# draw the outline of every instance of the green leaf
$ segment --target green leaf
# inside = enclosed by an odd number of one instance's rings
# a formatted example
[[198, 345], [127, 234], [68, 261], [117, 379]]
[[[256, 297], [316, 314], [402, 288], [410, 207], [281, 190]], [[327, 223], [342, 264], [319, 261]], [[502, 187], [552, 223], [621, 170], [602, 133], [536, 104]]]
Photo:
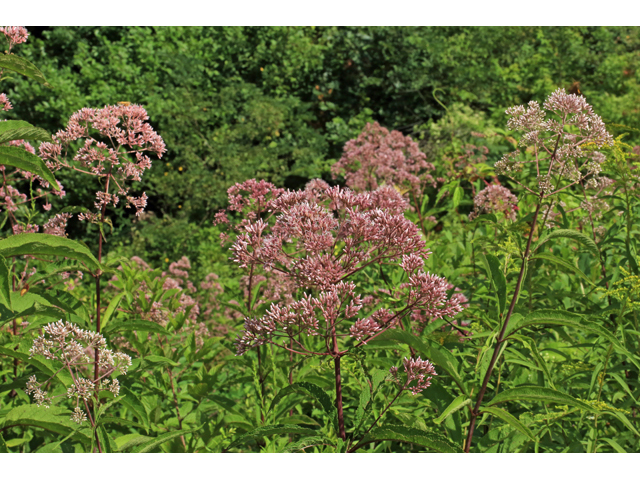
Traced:
[[458, 186], [456, 186], [453, 192], [452, 199], [453, 206], [452, 204], [453, 209], [457, 208], [459, 205], [464, 195], [464, 191], [462, 187]]
[[530, 350], [539, 367], [541, 368], [544, 373], [551, 388], [555, 389], [553, 378], [544, 359], [540, 354], [537, 347], [535, 340], [528, 337], [523, 336], [519, 335], [514, 335], [510, 338], [516, 339], [516, 338], [523, 342]]
[[578, 241], [580, 243], [591, 253], [595, 256], [599, 258], [599, 252], [594, 240], [582, 233], [574, 230], [564, 229], [554, 229], [547, 235], [538, 241], [533, 249], [534, 252], [542, 245], [548, 241], [557, 238], [567, 238]]
[[486, 406], [490, 406], [511, 401], [538, 401], [548, 403], [555, 403], [564, 404], [580, 408], [593, 413], [599, 413], [599, 411], [591, 406], [567, 394], [549, 388], [539, 387], [524, 386], [522, 387], [515, 387], [509, 390], [504, 391], [495, 396]]
[[31, 440], [32, 436], [28, 435], [26, 437], [18, 438], [14, 438], [7, 441], [6, 444], [7, 447], [12, 448], [22, 445], [29, 442]]
[[[98, 412], [95, 418], [97, 424], [101, 423], [99, 421], [102, 416], [108, 408], [109, 408], [113, 405], [123, 400], [127, 395], [120, 395], [105, 403], [100, 405]], [[101, 392], [102, 394], [111, 395], [111, 393], [107, 392]]]
[[115, 439], [116, 446], [119, 452], [123, 452], [130, 448], [143, 444], [147, 443], [151, 440], [153, 440], [153, 437], [133, 433], [133, 434], [124, 435]]
[[323, 446], [327, 445], [331, 446], [335, 446], [333, 442], [325, 437], [319, 436], [314, 436], [310, 437], [304, 437], [298, 441], [294, 442], [288, 444], [284, 447], [283, 452], [290, 452], [303, 451], [303, 449], [315, 446]]
[[27, 122], [19, 120], [8, 120], [0, 123], [0, 144], [16, 140], [22, 140], [43, 141], [47, 142], [51, 141], [52, 137], [46, 130], [32, 125]]
[[528, 427], [527, 427], [512, 415], [508, 412], [500, 408], [486, 406], [488, 407], [482, 407], [480, 411], [496, 416], [516, 429], [533, 441], [538, 441], [534, 435]]
[[433, 421], [438, 425], [448, 418], [452, 414], [470, 404], [471, 400], [465, 395], [460, 395], [452, 401], [438, 418]]
[[490, 254], [486, 254], [485, 256], [491, 272], [491, 277], [495, 287], [499, 303], [499, 311], [502, 315], [506, 307], [507, 287], [506, 279], [501, 269], [499, 260], [494, 256]]
[[400, 425], [389, 425], [376, 428], [362, 439], [352, 450], [353, 451], [368, 443], [386, 441], [395, 441], [399, 442], [410, 443], [428, 448], [437, 452], [446, 453], [461, 453], [461, 449], [442, 435]]
[[100, 264], [87, 247], [77, 242], [64, 237], [39, 233], [27, 233], [16, 235], [0, 240], [0, 255], [5, 257], [27, 255], [52, 255], [75, 259], [82, 262], [93, 271], [100, 270]]
[[619, 420], [630, 430], [637, 436], [640, 436], [640, 433], [622, 412], [609, 411], [605, 410], [600, 413], [610, 415], [615, 417]]
[[[0, 326], [1, 326], [18, 318], [34, 315], [48, 317], [57, 321], [64, 317], [64, 312], [63, 312], [57, 308], [45, 305], [35, 302], [31, 306], [24, 310], [20, 310], [13, 313], [0, 306], [0, 313], [1, 317], [0, 322]], [[40, 325], [44, 323], [50, 323], [50, 320], [43, 322], [40, 320], [36, 322], [30, 322], [30, 325], [23, 332], [32, 330], [34, 325]], [[20, 292], [13, 292], [11, 293], [19, 295]], [[16, 295], [11, 296], [15, 299]]]
[[489, 213], [487, 214], [483, 214], [476, 217], [473, 221], [478, 222], [487, 221], [493, 223], [498, 223], [497, 218], [495, 214]]
[[126, 292], [121, 292], [112, 299], [109, 304], [106, 310], [101, 322], [101, 326], [103, 330], [106, 328], [114, 313], [117, 309], [122, 299], [126, 294]]
[[101, 449], [103, 453], [112, 453], [117, 451], [117, 445], [113, 439], [110, 436], [103, 425], [97, 427], [97, 433], [100, 443]]
[[46, 87], [51, 88], [51, 85], [46, 80], [41, 71], [30, 62], [13, 54], [0, 54], [0, 69], [5, 69], [10, 70], [34, 80]]
[[151, 321], [137, 320], [128, 320], [126, 321], [118, 321], [110, 322], [106, 328], [101, 331], [106, 334], [112, 334], [116, 332], [127, 331], [144, 331], [166, 335], [168, 333], [165, 328]]
[[277, 425], [272, 425], [259, 427], [239, 437], [228, 445], [225, 450], [228, 450], [236, 446], [244, 444], [252, 440], [256, 440], [266, 436], [281, 434], [295, 434], [307, 436], [317, 436], [318, 432], [319, 431], [294, 425], [275, 424]]
[[13, 309], [11, 299], [11, 275], [10, 270], [4, 257], [0, 256], [0, 304], [4, 305], [8, 309], [13, 312]]
[[41, 158], [25, 150], [24, 148], [15, 146], [0, 146], [0, 164], [14, 167], [26, 171], [30, 172], [39, 176], [51, 184], [51, 185], [57, 192], [61, 190], [53, 174], [49, 169]]
[[539, 259], [549, 261], [557, 264], [561, 266], [575, 274], [591, 285], [595, 284], [578, 268], [571, 263], [563, 259], [548, 253], [538, 253], [533, 257], [529, 260], [534, 260]]
[[596, 323], [585, 321], [581, 315], [559, 310], [549, 310], [543, 309], [531, 313], [519, 322], [508, 325], [505, 337], [525, 327], [536, 325], [553, 325], [573, 327], [583, 332], [591, 332], [610, 341], [617, 350], [625, 354], [631, 362], [639, 368], [640, 366], [633, 356], [620, 342], [615, 336], [606, 329]]
[[46, 444], [39, 448], [35, 453], [62, 453], [61, 445], [75, 434], [75, 432], [81, 428], [81, 425], [78, 425], [75, 430], [59, 441]]
[[371, 394], [370, 389], [365, 387], [366, 388], [362, 388], [359, 398], [359, 404], [357, 409], [355, 418], [354, 423], [356, 426], [356, 430], [359, 431], [361, 425], [365, 418], [365, 413], [368, 413], [371, 409], [370, 401], [371, 399]]
[[73, 383], [71, 377], [66, 370], [58, 371], [58, 370], [62, 364], [57, 361], [49, 361], [43, 362], [37, 357], [30, 358], [28, 353], [15, 351], [5, 347], [0, 347], [0, 354], [15, 358], [26, 364], [33, 366], [48, 378], [55, 375], [55, 379], [62, 383], [65, 387], [69, 387]]
[[137, 417], [140, 422], [145, 428], [148, 433], [150, 424], [150, 420], [147, 412], [144, 406], [138, 398], [135, 393], [125, 386], [121, 386], [121, 392], [125, 394], [125, 395], [121, 402], [133, 415]]
[[134, 453], [147, 453], [153, 450], [160, 445], [177, 437], [190, 433], [197, 431], [200, 427], [194, 429], [188, 430], [180, 430], [172, 432], [168, 432], [158, 436], [147, 442], [142, 444], [138, 447], [133, 450]]
[[169, 365], [175, 367], [179, 366], [181, 365], [166, 357], [157, 355], [147, 355], [142, 359], [145, 363], [152, 364], [159, 366]]
[[144, 425], [140, 423], [127, 419], [119, 417], [105, 415], [99, 420], [98, 424], [100, 425], [115, 424], [124, 426], [129, 427], [145, 429]]
[[272, 411], [275, 406], [284, 397], [293, 393], [303, 394], [315, 398], [320, 404], [329, 417], [336, 431], [338, 431], [337, 418], [337, 412], [333, 402], [327, 393], [320, 387], [314, 384], [307, 382], [296, 382], [279, 391], [273, 400], [268, 411]]
[[561, 203], [557, 203], [555, 206], [561, 214], [563, 219], [562, 226], [563, 229], [568, 229], [569, 225], [564, 208], [559, 204]]
[[0, 435], [0, 453], [9, 453], [7, 447], [6, 442], [5, 442], [3, 437], [1, 433]]
[[607, 442], [617, 453], [627, 453], [619, 444], [612, 439], [606, 438], [607, 437], [603, 438], [602, 439], [602, 440]]
[[41, 428], [62, 435], [69, 435], [71, 432], [75, 438], [84, 443], [91, 443], [90, 429], [85, 429], [77, 430], [78, 425], [70, 419], [71, 415], [70, 411], [64, 408], [53, 406], [49, 408], [32, 405], [21, 405], [10, 410], [0, 423], [0, 429], [10, 428], [16, 426], [29, 426]]

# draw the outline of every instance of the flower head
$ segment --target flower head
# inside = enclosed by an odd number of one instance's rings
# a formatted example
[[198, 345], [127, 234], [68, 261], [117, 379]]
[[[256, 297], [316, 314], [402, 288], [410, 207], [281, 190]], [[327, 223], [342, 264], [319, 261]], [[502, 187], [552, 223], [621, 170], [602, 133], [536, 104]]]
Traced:
[[434, 166], [426, 161], [426, 155], [420, 151], [418, 144], [398, 131], [390, 131], [375, 122], [366, 125], [363, 131], [356, 139], [348, 141], [345, 145], [343, 155], [339, 161], [332, 166], [333, 176], [344, 175], [347, 186], [357, 191], [373, 191], [382, 185], [405, 187], [417, 191], [423, 183], [434, 184], [433, 177], [427, 172], [434, 170]]
[[510, 190], [503, 186], [494, 184], [489, 186], [478, 193], [474, 199], [474, 210], [469, 217], [471, 220], [483, 213], [502, 213], [508, 219], [512, 221], [516, 221], [516, 215], [518, 199]]
[[[437, 375], [434, 367], [429, 360], [423, 360], [419, 357], [409, 359], [405, 357], [403, 361], [404, 370], [407, 375], [407, 380], [405, 387], [410, 389], [414, 396], [430, 386], [431, 384], [432, 377]], [[412, 381], [418, 382], [412, 386], [409, 386]]]

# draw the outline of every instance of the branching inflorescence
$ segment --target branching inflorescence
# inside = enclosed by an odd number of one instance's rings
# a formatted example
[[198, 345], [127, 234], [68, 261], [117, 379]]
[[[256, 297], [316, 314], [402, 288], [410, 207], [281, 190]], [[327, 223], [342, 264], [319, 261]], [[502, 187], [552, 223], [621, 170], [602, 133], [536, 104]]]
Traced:
[[[119, 395], [120, 386], [118, 379], [114, 377], [120, 374], [125, 375], [131, 365], [131, 358], [124, 353], [114, 352], [107, 347], [104, 337], [98, 333], [81, 329], [72, 323], [60, 321], [51, 323], [44, 327], [44, 333], [34, 340], [29, 356], [42, 355], [48, 360], [61, 362], [62, 366], [48, 379], [43, 382], [39, 382], [35, 375], [30, 377], [25, 389], [26, 393], [32, 395], [38, 406], [44, 405], [48, 408], [54, 397], [49, 396], [45, 386], [62, 370], [66, 370], [70, 375], [72, 382], [66, 393], [67, 398], [74, 399], [75, 406], [74, 413], [71, 418], [80, 424], [88, 416], [93, 427], [95, 422], [88, 405], [92, 398], [98, 398], [98, 393], [102, 390], [110, 391], [115, 397]], [[93, 380], [84, 377], [88, 372], [88, 367], [93, 364], [90, 355], [94, 349], [99, 349], [100, 353], [99, 370], [101, 375]], [[86, 410], [81, 409], [81, 401], [84, 406]]]
[[428, 172], [434, 170], [434, 166], [426, 161], [426, 155], [420, 151], [418, 144], [398, 131], [390, 131], [375, 122], [366, 125], [363, 131], [358, 137], [347, 142], [344, 147], [344, 153], [340, 160], [331, 167], [334, 177], [340, 174], [344, 176], [347, 186], [357, 191], [374, 191], [380, 186], [385, 185], [409, 188], [416, 194], [420, 191], [423, 183], [435, 184], [434, 179]]
[[[445, 279], [424, 271], [424, 263], [430, 254], [418, 229], [403, 213], [407, 206], [406, 200], [391, 186], [381, 187], [372, 192], [357, 193], [349, 189], [330, 187], [323, 182], [314, 181], [303, 191], [271, 191], [272, 198], [264, 203], [264, 217], [256, 215], [244, 220], [232, 248], [232, 258], [242, 268], [253, 272], [259, 267], [268, 273], [273, 272], [292, 281], [294, 301], [283, 304], [273, 303], [262, 317], [245, 317], [244, 330], [237, 342], [237, 352], [242, 355], [249, 349], [268, 343], [303, 356], [326, 356], [334, 359], [338, 411], [341, 428], [340, 435], [344, 438], [340, 376], [340, 359], [352, 348], [362, 346], [385, 331], [402, 325], [401, 321], [415, 313], [431, 318], [453, 317], [463, 309], [458, 296], [449, 297], [450, 284]], [[365, 302], [359, 277], [365, 274], [374, 275], [383, 268], [403, 269], [406, 281], [380, 289]], [[427, 388], [424, 378], [416, 388]], [[395, 308], [389, 308], [384, 302], [395, 302]]]
[[470, 221], [476, 218], [481, 214], [486, 213], [502, 213], [507, 220], [516, 221], [518, 199], [508, 188], [495, 184], [488, 186], [477, 194], [474, 198], [474, 210], [469, 216]]
[[[105, 207], [110, 204], [117, 205], [121, 196], [125, 197], [128, 207], [135, 207], [137, 216], [144, 210], [147, 200], [145, 192], [139, 197], [129, 196], [129, 188], [125, 187], [124, 182], [129, 179], [140, 182], [143, 171], [151, 167], [151, 159], [146, 153], [155, 153], [160, 159], [166, 150], [164, 142], [147, 121], [149, 117], [145, 109], [138, 105], [115, 105], [97, 109], [83, 108], [71, 116], [65, 130], [59, 131], [53, 138], [53, 142], [45, 142], [40, 145], [40, 155], [52, 171], [68, 168], [90, 175], [105, 179], [106, 189], [96, 193], [95, 207], [100, 213], [81, 213], [78, 218], [96, 222], [103, 220]], [[84, 138], [84, 143], [70, 162], [66, 157], [70, 143]], [[109, 181], [115, 184], [115, 193], [109, 193]], [[93, 138], [97, 134], [101, 139]]]
[[[507, 123], [508, 128], [523, 132], [519, 145], [525, 148], [524, 153], [518, 150], [505, 155], [495, 166], [496, 172], [516, 180], [517, 173], [529, 164], [534, 165], [537, 179], [537, 186], [533, 188], [518, 183], [530, 193], [547, 198], [562, 190], [581, 183], [588, 188], [599, 188], [606, 180], [599, 177], [605, 156], [596, 149], [613, 144], [612, 136], [606, 131], [604, 123], [582, 96], [574, 94], [566, 94], [565, 89], [558, 89], [548, 97], [542, 108], [537, 101], [530, 101], [527, 107], [521, 105], [508, 108], [505, 113], [510, 117]], [[547, 114], [552, 114], [554, 118], [547, 118]]]

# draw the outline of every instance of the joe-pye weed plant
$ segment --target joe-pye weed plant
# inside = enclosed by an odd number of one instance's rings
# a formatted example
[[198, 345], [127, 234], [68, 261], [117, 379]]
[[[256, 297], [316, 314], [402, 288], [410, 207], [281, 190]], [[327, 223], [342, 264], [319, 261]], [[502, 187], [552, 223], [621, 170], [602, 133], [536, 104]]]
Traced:
[[[390, 380], [397, 384], [397, 393], [366, 429], [364, 412], [360, 412], [355, 424], [346, 421], [344, 412], [342, 359], [351, 356], [364, 355], [363, 346], [391, 328], [409, 328], [412, 315], [420, 314], [435, 319], [454, 316], [463, 309], [458, 296], [449, 297], [448, 292], [453, 288], [445, 279], [424, 271], [424, 263], [430, 254], [416, 226], [404, 217], [403, 212], [407, 207], [406, 201], [392, 187], [382, 187], [372, 192], [359, 193], [337, 187], [330, 187], [322, 181], [312, 181], [303, 192], [285, 192], [265, 183], [250, 181], [241, 187], [249, 193], [248, 200], [231, 195], [234, 210], [241, 210], [238, 203], [250, 201], [257, 205], [237, 227], [238, 234], [232, 246], [232, 256], [241, 268], [249, 272], [247, 312], [251, 312], [252, 278], [260, 271], [289, 281], [291, 301], [284, 304], [272, 303], [263, 316], [245, 318], [243, 331], [237, 342], [238, 355], [267, 344], [289, 353], [290, 369], [304, 367], [304, 362], [294, 362], [294, 357], [323, 358], [332, 363], [335, 389], [335, 430], [346, 451], [355, 451], [366, 443], [367, 436], [404, 390], [410, 390], [415, 395], [429, 386], [435, 370], [431, 362], [416, 355], [403, 360], [404, 375], [400, 379], [397, 367], [392, 367]], [[332, 417], [333, 407], [325, 406]], [[265, 202], [268, 193], [271, 199]], [[223, 217], [218, 221], [229, 221]]]
[[[217, 214], [210, 248], [224, 260], [214, 266], [180, 253], [163, 255], [162, 268], [145, 263], [143, 255], [122, 259], [106, 254], [114, 207], [125, 202], [142, 221], [147, 194], [131, 193], [155, 158], [162, 158], [166, 148], [141, 106], [126, 103], [79, 110], [55, 136], [19, 120], [0, 121], [0, 161], [3, 175], [0, 205], [5, 237], [0, 242], [0, 372], [0, 451], [327, 451], [629, 451], [637, 444], [638, 295], [636, 153], [618, 137], [614, 140], [584, 97], [559, 90], [544, 102], [507, 109], [509, 131], [500, 131], [499, 142], [518, 143], [518, 150], [494, 162], [504, 148], [475, 131], [480, 147], [452, 135], [450, 148], [431, 148], [428, 158], [412, 138], [374, 123], [345, 145], [344, 155], [327, 174], [346, 188], [314, 179], [302, 190], [286, 190], [263, 179], [249, 179], [228, 189], [229, 208]], [[23, 27], [3, 28], [9, 49], [0, 59], [3, 78], [20, 73], [44, 84], [46, 80], [36, 67], [14, 55], [15, 47], [28, 38]], [[57, 209], [65, 190], [57, 175], [70, 190], [79, 181], [96, 189], [95, 204]], [[87, 245], [68, 239], [67, 224], [85, 226], [96, 240]], [[5, 112], [20, 112], [4, 93], [0, 105]]]

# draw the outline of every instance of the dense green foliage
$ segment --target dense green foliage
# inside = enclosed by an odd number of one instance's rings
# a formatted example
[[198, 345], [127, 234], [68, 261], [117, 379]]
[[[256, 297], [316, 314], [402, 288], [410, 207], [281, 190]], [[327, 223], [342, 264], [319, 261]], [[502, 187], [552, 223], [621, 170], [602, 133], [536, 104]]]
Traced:
[[[152, 125], [167, 143], [167, 151], [133, 188], [150, 196], [146, 212], [139, 217], [122, 208], [106, 208], [106, 219], [89, 224], [70, 220], [67, 239], [33, 232], [13, 235], [4, 211], [0, 257], [0, 451], [269, 452], [295, 451], [458, 452], [464, 449], [470, 426], [475, 424], [471, 452], [634, 452], [639, 442], [640, 362], [639, 297], [640, 199], [637, 192], [640, 119], [640, 28], [65, 28], [45, 29], [20, 48], [19, 55], [38, 66], [52, 89], [34, 77], [15, 77], [0, 83], [15, 107], [5, 115], [31, 124], [8, 123], [0, 139], [46, 140], [35, 126], [56, 133], [76, 109], [128, 102], [145, 105]], [[403, 215], [416, 224], [430, 251], [425, 270], [448, 279], [469, 302], [453, 320], [439, 319], [417, 328], [410, 318], [362, 346], [345, 335], [350, 352], [341, 358], [345, 436], [340, 434], [334, 365], [329, 357], [297, 357], [268, 343], [236, 356], [236, 340], [245, 317], [260, 317], [285, 299], [268, 267], [260, 278], [240, 269], [228, 250], [248, 209], [229, 212], [230, 225], [213, 225], [214, 214], [228, 205], [227, 188], [255, 177], [296, 191], [316, 177], [340, 185], [330, 170], [347, 142], [371, 120], [413, 137], [434, 167], [434, 180], [417, 193], [394, 184], [413, 206]], [[556, 88], [579, 89], [616, 140], [603, 148], [602, 173], [612, 180], [587, 216], [585, 189], [573, 183], [548, 198], [540, 193], [533, 163], [517, 181], [494, 170], [495, 161], [515, 149], [522, 134], [505, 128], [505, 108], [535, 100], [541, 103]], [[119, 376], [119, 396], [106, 388], [88, 400], [96, 425], [70, 421], [73, 407], [66, 394], [74, 379], [64, 371], [47, 382], [62, 364], [29, 353], [44, 324], [63, 319], [90, 331], [96, 330], [96, 312], [109, 347], [132, 356], [128, 374]], [[52, 215], [69, 206], [93, 207], [96, 187], [76, 171], [51, 172], [36, 155], [15, 154], [19, 147], [0, 145], [0, 164], [60, 180], [68, 195], [53, 199]], [[359, 269], [354, 283], [357, 293], [379, 298], [384, 309], [399, 309], [400, 299], [389, 294], [407, 279], [399, 265], [380, 262]], [[438, 375], [417, 396], [405, 391], [392, 369], [402, 370], [402, 358], [419, 356], [432, 362]], [[470, 217], [476, 196], [490, 184], [508, 186], [517, 196], [517, 207]], [[50, 408], [36, 406], [25, 385], [34, 376], [57, 396]], [[319, 294], [315, 286], [286, 291], [296, 300]], [[47, 214], [25, 204], [17, 211], [31, 220]], [[485, 377], [489, 388], [474, 410]], [[590, 155], [599, 148], [590, 143], [579, 148]], [[524, 158], [533, 159], [532, 149], [522, 148]], [[261, 212], [270, 228], [276, 220]]]
[[[132, 246], [126, 253], [146, 251], [148, 261], [201, 255], [207, 241], [200, 235], [218, 209], [225, 205], [227, 187], [249, 178], [263, 178], [285, 187], [298, 188], [311, 178], [327, 175], [328, 166], [339, 158], [343, 144], [358, 133], [369, 119], [428, 142], [434, 137], [433, 124], [449, 114], [455, 117], [473, 117], [472, 125], [482, 120], [484, 127], [503, 128], [504, 108], [542, 98], [557, 87], [569, 88], [575, 81], [605, 121], [640, 128], [639, 34], [636, 28], [548, 28], [534, 27], [500, 28], [400, 28], [394, 27], [318, 28], [129, 28], [49, 28], [23, 46], [20, 54], [37, 65], [54, 86], [53, 90], [19, 78], [8, 92], [19, 108], [10, 113], [52, 132], [64, 127], [67, 118], [77, 109], [127, 101], [144, 105], [168, 146], [167, 156], [147, 173], [140, 188], [150, 195], [149, 216], [135, 225], [131, 238], [131, 218], [115, 221], [119, 233], [114, 241]], [[70, 191], [63, 204], [91, 205], [94, 193], [72, 178], [62, 178]]]

